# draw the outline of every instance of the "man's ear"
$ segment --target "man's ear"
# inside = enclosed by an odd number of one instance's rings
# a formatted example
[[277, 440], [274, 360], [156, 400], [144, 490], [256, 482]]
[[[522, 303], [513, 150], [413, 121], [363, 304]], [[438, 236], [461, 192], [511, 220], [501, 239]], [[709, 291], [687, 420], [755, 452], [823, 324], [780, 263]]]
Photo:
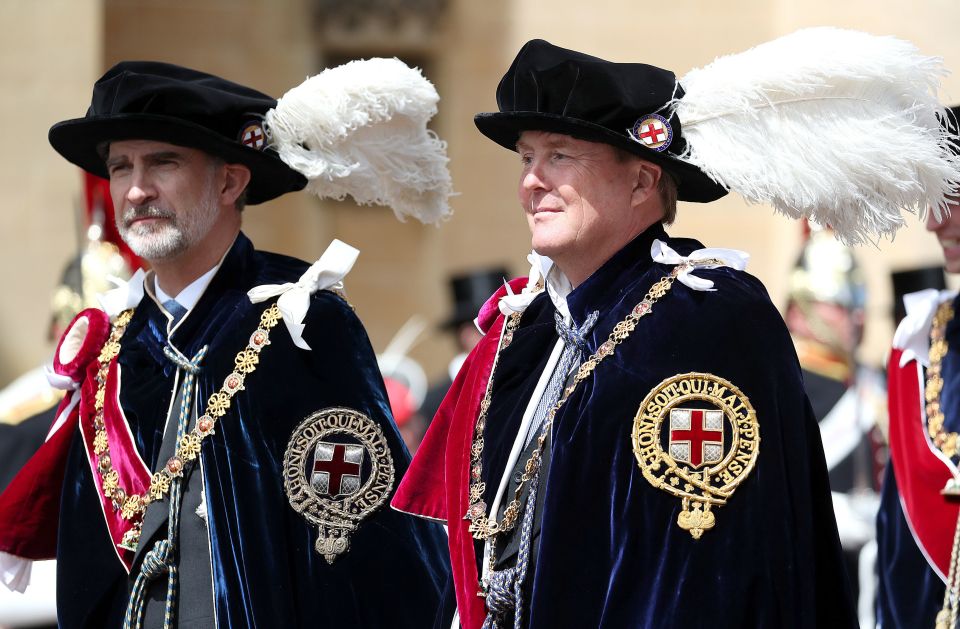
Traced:
[[658, 195], [659, 182], [662, 175], [662, 170], [659, 165], [640, 159], [636, 159], [633, 164], [634, 187], [632, 193], [632, 206], [637, 207], [643, 204], [649, 199]]
[[224, 164], [224, 174], [223, 185], [220, 192], [221, 200], [222, 204], [233, 206], [241, 195], [246, 189], [251, 179], [251, 172], [247, 166], [240, 164]]

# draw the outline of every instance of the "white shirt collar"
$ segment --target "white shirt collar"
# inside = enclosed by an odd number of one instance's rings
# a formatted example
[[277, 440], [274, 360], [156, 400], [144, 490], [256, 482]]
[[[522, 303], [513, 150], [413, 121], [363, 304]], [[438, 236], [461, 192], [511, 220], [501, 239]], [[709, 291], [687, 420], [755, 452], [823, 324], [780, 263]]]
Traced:
[[539, 255], [534, 252], [535, 263], [540, 265], [541, 273], [545, 280], [546, 292], [557, 310], [568, 324], [572, 321], [567, 302], [567, 298], [573, 289], [572, 283], [553, 262], [549, 257]]
[[172, 298], [176, 300], [188, 313], [196, 304], [209, 284], [213, 277], [219, 269], [222, 263], [222, 259], [215, 266], [195, 280], [173, 297], [168, 294], [164, 292], [157, 281], [154, 272], [150, 276], [157, 300], [161, 305]]

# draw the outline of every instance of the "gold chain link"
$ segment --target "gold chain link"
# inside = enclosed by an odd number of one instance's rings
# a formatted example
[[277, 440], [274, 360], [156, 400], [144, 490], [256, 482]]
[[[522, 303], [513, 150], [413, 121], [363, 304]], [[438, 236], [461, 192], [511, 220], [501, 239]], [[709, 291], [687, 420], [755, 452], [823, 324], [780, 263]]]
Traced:
[[926, 375], [925, 396], [928, 433], [934, 444], [938, 448], [948, 457], [952, 457], [958, 453], [958, 433], [945, 431], [944, 426], [945, 420], [941, 404], [940, 397], [944, 384], [942, 376], [942, 361], [948, 352], [948, 346], [945, 336], [946, 325], [954, 318], [954, 311], [952, 303], [948, 301], [940, 305], [935, 314], [931, 327], [930, 335], [929, 364]]
[[125, 535], [124, 542], [136, 544], [143, 515], [149, 503], [163, 499], [169, 491], [173, 478], [182, 475], [185, 465], [198, 457], [202, 440], [214, 432], [216, 421], [225, 414], [235, 393], [243, 388], [243, 379], [255, 370], [261, 349], [269, 344], [269, 331], [280, 319], [278, 305], [274, 304], [262, 314], [259, 327], [251, 336], [248, 344], [236, 357], [237, 370], [227, 376], [221, 389], [210, 396], [205, 413], [199, 417], [194, 428], [180, 440], [173, 455], [165, 464], [163, 468], [152, 476], [148, 490], [140, 495], [124, 489], [119, 485], [119, 475], [113, 464], [103, 413], [109, 369], [111, 364], [120, 353], [120, 341], [133, 315], [132, 309], [122, 312], [113, 325], [110, 336], [98, 358], [99, 366], [95, 399], [94, 436], [93, 440], [102, 491], [112, 502], [114, 508], [125, 520], [136, 520], [134, 530]]
[[[470, 504], [465, 517], [470, 520], [469, 531], [474, 538], [480, 540], [490, 539], [513, 528], [520, 514], [522, 490], [538, 471], [541, 463], [542, 452], [556, 414], [580, 383], [587, 379], [604, 359], [613, 354], [617, 345], [627, 339], [641, 318], [649, 314], [654, 304], [669, 291], [678, 274], [693, 265], [682, 265], [674, 268], [670, 275], [663, 277], [651, 287], [646, 295], [623, 320], [616, 324], [607, 339], [579, 368], [572, 383], [565, 388], [560, 398], [549, 411], [538, 436], [537, 445], [524, 465], [521, 481], [514, 492], [514, 497], [505, 509], [503, 519], [498, 523], [495, 517], [487, 517], [487, 506], [482, 499], [486, 486], [482, 479], [482, 469], [483, 435], [491, 398], [493, 379], [500, 353], [510, 342], [520, 322], [521, 313], [512, 313], [507, 320], [506, 329], [500, 341], [475, 428], [471, 454], [469, 500]], [[698, 264], [715, 263], [719, 261], [712, 260], [698, 262]]]

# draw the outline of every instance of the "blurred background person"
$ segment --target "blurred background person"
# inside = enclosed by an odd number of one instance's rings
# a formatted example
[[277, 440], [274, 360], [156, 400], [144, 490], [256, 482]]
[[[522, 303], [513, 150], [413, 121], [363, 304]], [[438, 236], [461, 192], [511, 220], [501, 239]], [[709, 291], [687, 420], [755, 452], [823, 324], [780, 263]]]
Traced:
[[456, 343], [457, 352], [449, 362], [445, 372], [432, 382], [424, 400], [421, 414], [429, 424], [468, 354], [482, 338], [482, 334], [474, 322], [481, 307], [510, 277], [508, 271], [502, 267], [479, 269], [455, 275], [449, 278], [449, 289], [453, 302], [453, 312], [440, 326], [442, 330], [451, 333]]
[[[942, 277], [928, 271], [912, 278], [933, 278], [926, 288], [906, 295], [903, 300], [905, 316], [898, 326], [888, 364], [890, 460], [884, 478], [877, 523], [879, 592], [876, 618], [880, 627], [930, 627], [955, 629], [960, 608], [960, 554], [957, 549], [960, 542], [960, 437], [960, 318], [955, 316], [958, 303], [957, 291], [943, 290]], [[940, 245], [946, 271], [953, 276], [960, 272], [960, 205], [955, 197], [948, 214], [938, 220], [930, 211], [926, 223], [927, 230], [935, 235]], [[944, 123], [956, 132], [955, 120]], [[954, 116], [960, 115], [960, 107], [951, 107]]]
[[377, 362], [382, 374], [393, 416], [406, 446], [411, 454], [415, 453], [425, 432], [428, 421], [420, 411], [427, 393], [427, 377], [421, 365], [409, 356], [409, 352], [422, 340], [426, 324], [421, 317], [414, 314], [397, 332], [383, 351], [377, 355]]
[[[878, 425], [885, 417], [886, 390], [882, 373], [858, 362], [858, 351], [864, 332], [866, 296], [866, 284], [852, 250], [838, 241], [830, 230], [804, 224], [804, 244], [791, 277], [785, 319], [795, 345], [803, 372], [804, 386], [820, 428], [840, 537], [844, 550], [845, 563], [855, 596], [864, 600], [858, 605], [861, 626], [872, 626], [875, 583], [873, 560], [874, 521], [878, 500], [877, 454], [881, 441]], [[861, 568], [863, 550], [866, 565]]]

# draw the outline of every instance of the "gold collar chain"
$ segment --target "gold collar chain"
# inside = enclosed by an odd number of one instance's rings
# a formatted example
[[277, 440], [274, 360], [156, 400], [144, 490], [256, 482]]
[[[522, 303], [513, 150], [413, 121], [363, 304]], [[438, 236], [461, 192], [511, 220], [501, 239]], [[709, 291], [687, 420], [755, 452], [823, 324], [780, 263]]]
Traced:
[[[509, 345], [520, 322], [521, 313], [515, 312], [510, 315], [506, 323], [506, 329], [500, 341], [475, 427], [471, 451], [469, 505], [465, 518], [471, 521], [469, 531], [474, 538], [480, 540], [491, 539], [515, 526], [521, 510], [521, 495], [523, 487], [536, 475], [540, 465], [543, 448], [557, 412], [581, 382], [589, 377], [599, 364], [607, 357], [613, 354], [617, 345], [626, 340], [641, 318], [649, 314], [654, 304], [669, 291], [679, 273], [695, 265], [677, 265], [669, 275], [662, 278], [651, 287], [646, 295], [623, 320], [616, 324], [606, 341], [579, 368], [572, 383], [566, 387], [558, 401], [549, 411], [538, 436], [537, 445], [524, 465], [524, 470], [511, 502], [506, 507], [503, 518], [498, 524], [495, 513], [487, 517], [487, 505], [482, 499], [486, 486], [482, 479], [482, 455], [484, 447], [484, 430], [491, 399], [493, 379], [500, 353]], [[700, 264], [717, 262], [700, 260]]]
[[941, 405], [940, 398], [944, 383], [942, 375], [942, 361], [948, 351], [948, 345], [945, 335], [946, 326], [954, 318], [954, 309], [951, 301], [946, 301], [938, 307], [933, 320], [930, 333], [929, 364], [926, 375], [925, 396], [928, 433], [934, 444], [938, 448], [948, 457], [954, 457], [958, 451], [958, 432], [947, 432], [944, 428], [945, 417]]
[[110, 365], [120, 351], [120, 341], [133, 315], [133, 309], [122, 312], [112, 326], [110, 337], [98, 357], [97, 391], [95, 399], [94, 436], [93, 444], [103, 493], [111, 500], [115, 511], [119, 511], [122, 518], [134, 521], [133, 528], [124, 534], [120, 547], [135, 551], [140, 535], [143, 515], [149, 503], [163, 499], [169, 491], [173, 478], [182, 476], [186, 466], [198, 457], [202, 440], [213, 433], [217, 420], [228, 411], [233, 396], [242, 389], [245, 377], [254, 372], [259, 362], [259, 353], [269, 342], [269, 332], [281, 318], [277, 304], [272, 304], [261, 316], [259, 327], [250, 337], [247, 346], [236, 355], [234, 371], [226, 377], [220, 390], [212, 394], [208, 400], [205, 413], [199, 417], [194, 428], [182, 437], [173, 454], [161, 470], [152, 475], [148, 491], [143, 494], [136, 494], [120, 487], [118, 474], [113, 465], [103, 413], [106, 386]]

